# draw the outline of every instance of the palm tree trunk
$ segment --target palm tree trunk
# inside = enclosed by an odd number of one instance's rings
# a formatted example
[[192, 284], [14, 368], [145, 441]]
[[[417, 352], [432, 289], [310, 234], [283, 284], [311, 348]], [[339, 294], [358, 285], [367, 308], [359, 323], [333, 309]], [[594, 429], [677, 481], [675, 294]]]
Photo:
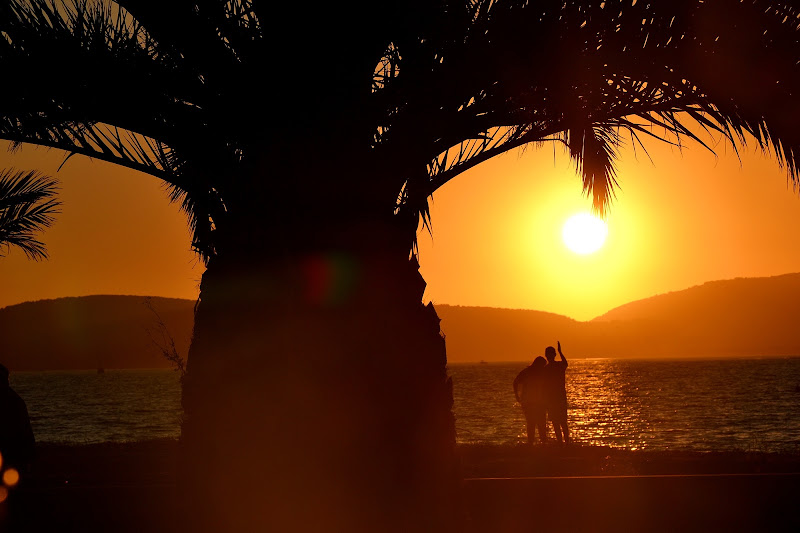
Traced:
[[421, 304], [424, 285], [416, 261], [405, 251], [380, 249], [345, 252], [289, 253], [267, 259], [254, 253], [220, 254], [212, 259], [202, 281], [183, 395], [185, 415], [182, 431], [181, 490], [185, 495], [187, 520], [193, 527], [211, 531], [321, 531], [332, 532], [451, 531], [460, 529], [459, 472], [456, 456], [451, 384], [446, 372], [445, 344], [433, 306]]

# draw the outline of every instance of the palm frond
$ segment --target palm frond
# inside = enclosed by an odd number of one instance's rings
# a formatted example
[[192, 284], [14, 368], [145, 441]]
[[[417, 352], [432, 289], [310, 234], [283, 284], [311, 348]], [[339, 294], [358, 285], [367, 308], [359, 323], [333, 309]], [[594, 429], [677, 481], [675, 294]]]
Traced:
[[[629, 134], [634, 144], [646, 136], [678, 145], [691, 140], [711, 148], [706, 132], [735, 146], [753, 141], [786, 168], [791, 184], [800, 185], [800, 132], [794, 124], [800, 113], [800, 50], [798, 8], [791, 0], [536, 0], [416, 0], [394, 3], [304, 5], [243, 0], [174, 0], [158, 3], [141, 0], [10, 0], [0, 5], [0, 68], [9, 80], [0, 103], [0, 137], [16, 143], [35, 143], [128, 166], [164, 179], [171, 198], [187, 212], [197, 248], [205, 258], [215, 252], [221, 224], [234, 219], [228, 210], [282, 209], [280, 195], [301, 196], [309, 183], [297, 173], [271, 172], [270, 165], [294, 165], [310, 144], [337, 146], [325, 152], [362, 165], [358, 171], [310, 178], [313, 189], [331, 191], [349, 209], [392, 210], [402, 228], [430, 227], [429, 196], [450, 179], [490, 158], [513, 149], [548, 142], [565, 142], [596, 210], [605, 212], [616, 188], [614, 162], [621, 139]], [[304, 207], [313, 218], [330, 212], [331, 199], [320, 193]]]
[[182, 67], [180, 58], [161, 48], [148, 31], [125, 10], [108, 2], [36, 0], [26, 2], [13, 0], [0, 8], [0, 65], [7, 77], [19, 82], [4, 85], [3, 97], [0, 101], [0, 137], [15, 143], [29, 143], [51, 147], [112, 162], [161, 177], [173, 171], [163, 154], [171, 149], [171, 141], [182, 142], [176, 131], [188, 124], [198, 133], [204, 131], [205, 123], [200, 114], [202, 103], [202, 83], [192, 71]]
[[613, 128], [600, 124], [580, 128], [572, 128], [563, 133], [563, 139], [571, 157], [576, 164], [578, 171], [582, 178], [584, 193], [592, 196], [593, 209], [601, 216], [605, 216], [609, 204], [614, 196], [614, 190], [617, 185], [615, 175], [614, 160], [621, 142], [619, 135]]
[[0, 172], [0, 258], [13, 246], [22, 250], [28, 258], [35, 260], [47, 258], [45, 245], [36, 238], [37, 234], [52, 224], [60, 202], [55, 199], [58, 188], [56, 180], [31, 171], [27, 172], [8, 170]]
[[[148, 173], [166, 181], [172, 200], [178, 200], [187, 214], [197, 243], [208, 239], [210, 210], [193, 212], [206, 203], [192, 199], [209, 197], [213, 188], [195, 169], [205, 166], [202, 161], [218, 157], [230, 159], [231, 141], [219, 138], [232, 129], [219, 126], [219, 115], [212, 110], [215, 87], [207, 81], [214, 69], [231, 58], [222, 45], [215, 45], [215, 33], [208, 18], [200, 20], [193, 7], [196, 3], [177, 0], [161, 6], [135, 0], [117, 3], [103, 0], [13, 0], [0, 6], [0, 66], [8, 78], [20, 83], [5, 84], [0, 104], [0, 138], [12, 141], [12, 149], [27, 143], [65, 150], [67, 157], [82, 155]], [[168, 30], [161, 24], [170, 20], [180, 22]], [[142, 14], [148, 26], [133, 15]], [[210, 245], [197, 245], [205, 250]]]
[[[800, 133], [795, 124], [800, 111], [800, 10], [793, 2], [757, 0], [741, 2], [682, 0], [621, 1], [543, 1], [535, 2], [480, 2], [462, 43], [433, 51], [442, 65], [429, 70], [422, 83], [415, 84], [426, 96], [414, 94], [414, 85], [402, 82], [408, 69], [402, 60], [396, 61], [396, 79], [390, 80], [398, 100], [387, 104], [386, 141], [400, 129], [422, 137], [427, 147], [429, 176], [414, 188], [418, 194], [429, 194], [460, 173], [496, 155], [524, 145], [555, 139], [565, 142], [596, 210], [604, 213], [617, 185], [613, 166], [623, 132], [629, 134], [634, 142], [643, 135], [679, 145], [691, 139], [712, 151], [707, 133], [723, 138], [735, 148], [753, 140], [758, 147], [775, 155], [795, 187], [799, 184]], [[395, 54], [403, 59], [408, 51], [398, 48]]]

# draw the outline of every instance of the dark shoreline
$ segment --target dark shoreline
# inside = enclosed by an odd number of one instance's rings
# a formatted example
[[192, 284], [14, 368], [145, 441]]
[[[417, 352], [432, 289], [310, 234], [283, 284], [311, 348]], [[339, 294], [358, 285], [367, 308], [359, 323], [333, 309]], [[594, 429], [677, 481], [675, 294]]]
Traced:
[[[800, 449], [796, 452], [733, 451], [670, 451], [628, 450], [608, 447], [575, 445], [571, 447], [506, 445], [462, 444], [458, 446], [464, 478], [575, 477], [592, 476], [735, 474], [800, 473]], [[149, 441], [76, 445], [46, 443], [37, 445], [37, 457], [25, 482], [36, 485], [126, 483], [174, 483], [179, 443], [174, 439], [160, 439]]]
[[555, 444], [531, 447], [520, 445], [497, 446], [496, 445], [459, 445], [463, 471], [466, 478], [490, 478], [604, 476], [730, 474], [771, 473], [800, 473], [800, 450], [789, 452], [745, 451], [631, 450], [599, 446], [580, 446], [560, 447]]
[[[591, 446], [556, 447], [459, 445], [464, 477], [464, 503], [470, 526], [467, 533], [534, 531], [704, 531], [800, 531], [800, 453], [653, 451], [633, 451]], [[0, 531], [72, 531], [96, 532], [143, 531], [181, 532], [175, 485], [178, 443], [174, 438], [140, 442], [76, 445], [38, 444], [36, 461], [0, 508]], [[537, 516], [535, 526], [529, 517]]]

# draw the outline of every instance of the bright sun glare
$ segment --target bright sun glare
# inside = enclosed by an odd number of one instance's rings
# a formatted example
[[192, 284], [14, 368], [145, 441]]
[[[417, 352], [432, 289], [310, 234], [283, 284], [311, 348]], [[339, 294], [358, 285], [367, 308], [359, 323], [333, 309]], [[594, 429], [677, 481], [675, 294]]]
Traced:
[[606, 223], [602, 220], [588, 213], [580, 213], [570, 217], [565, 223], [562, 230], [563, 241], [568, 248], [575, 253], [584, 255], [592, 253], [598, 250], [604, 243], [607, 236], [608, 230]]

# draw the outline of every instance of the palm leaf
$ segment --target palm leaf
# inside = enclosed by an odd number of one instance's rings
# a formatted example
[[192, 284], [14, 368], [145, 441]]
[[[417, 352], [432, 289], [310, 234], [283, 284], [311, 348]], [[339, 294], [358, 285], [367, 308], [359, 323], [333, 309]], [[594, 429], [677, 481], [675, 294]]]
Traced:
[[48, 146], [108, 161], [163, 177], [174, 171], [163, 154], [170, 151], [171, 132], [177, 119], [199, 129], [204, 125], [197, 116], [200, 83], [178, 67], [175, 58], [163, 51], [144, 28], [124, 11], [103, 2], [35, 0], [31, 2], [12, 1], [0, 8], [0, 62], [7, 76], [24, 83], [5, 84], [3, 97], [0, 101], [0, 137], [16, 143], [30, 143]]
[[[261, 209], [281, 213], [283, 193], [298, 197], [308, 186], [337, 192], [349, 212], [393, 208], [399, 224], [414, 233], [418, 222], [430, 227], [430, 194], [459, 174], [507, 150], [549, 142], [565, 143], [596, 210], [603, 213], [614, 195], [617, 147], [627, 135], [636, 143], [643, 135], [679, 145], [689, 140], [704, 143], [708, 132], [738, 146], [748, 141], [775, 155], [797, 186], [800, 134], [794, 124], [800, 113], [798, 9], [791, 1], [609, 0], [448, 0], [313, 6], [245, 0], [173, 0], [162, 4], [141, 0], [10, 0], [0, 6], [0, 69], [17, 84], [6, 84], [0, 104], [0, 138], [43, 145], [120, 164], [158, 176], [166, 182], [172, 199], [188, 212], [197, 247], [206, 258], [215, 252], [217, 229], [231, 220], [230, 211]], [[374, 170], [313, 176], [312, 181], [269, 171], [270, 163], [286, 164], [287, 147], [329, 143], [336, 136], [348, 137], [348, 158]], [[331, 199], [322, 194], [308, 214], [324, 217]], [[299, 159], [303, 148], [290, 148], [291, 159]], [[364, 191], [382, 191], [383, 198], [372, 197]], [[246, 183], [240, 181], [242, 172], [252, 172]]]
[[[10, 140], [14, 148], [27, 143], [62, 149], [70, 156], [80, 154], [148, 173], [166, 181], [172, 199], [187, 211], [196, 242], [208, 241], [211, 212], [220, 210], [202, 198], [214, 197], [212, 187], [203, 176], [207, 166], [197, 160], [210, 158], [231, 159], [228, 153], [236, 149], [228, 140], [219, 140], [219, 133], [230, 129], [210, 124], [225, 113], [214, 113], [204, 76], [210, 76], [211, 55], [215, 35], [212, 23], [193, 14], [192, 2], [173, 1], [168, 8], [160, 5], [161, 22], [180, 13], [181, 31], [172, 30], [164, 45], [156, 37], [168, 37], [153, 19], [154, 34], [121, 5], [109, 2], [35, 0], [7, 2], [0, 7], [0, 64], [9, 79], [23, 80], [27, 83], [6, 84], [0, 104], [0, 138]], [[123, 2], [152, 19], [151, 3]], [[213, 57], [231, 56], [220, 43]], [[205, 211], [193, 212], [201, 206], [207, 206]], [[203, 29], [211, 31], [203, 38]]]
[[614, 195], [614, 189], [617, 185], [615, 177], [614, 160], [616, 156], [616, 149], [621, 143], [619, 135], [613, 128], [600, 124], [581, 128], [571, 128], [564, 133], [564, 141], [583, 181], [583, 192], [592, 195], [594, 209], [603, 217], [606, 213], [608, 206]]
[[[462, 172], [498, 154], [533, 142], [564, 141], [597, 211], [604, 213], [616, 187], [613, 163], [624, 132], [636, 143], [642, 134], [678, 145], [691, 140], [713, 150], [704, 139], [708, 133], [722, 137], [735, 147], [754, 141], [761, 149], [773, 153], [788, 172], [790, 181], [797, 187], [800, 137], [794, 123], [800, 112], [798, 8], [791, 2], [758, 1], [740, 2], [680, 0], [626, 1], [544, 1], [536, 2], [482, 2], [466, 34], [465, 46], [435, 52], [446, 57], [447, 76], [430, 75], [420, 86], [429, 96], [449, 87], [450, 100], [438, 100], [423, 112], [396, 119], [418, 122], [404, 128], [427, 137], [431, 160], [428, 177], [410, 190], [426, 196]], [[407, 206], [420, 206], [420, 199], [412, 199]], [[404, 65], [400, 62], [398, 79], [404, 76]], [[406, 95], [407, 102], [425, 98]]]
[[56, 180], [36, 173], [7, 170], [0, 172], [0, 258], [14, 245], [22, 250], [28, 258], [36, 260], [47, 258], [45, 245], [36, 238], [37, 234], [52, 224], [60, 203], [55, 198], [58, 189]]

